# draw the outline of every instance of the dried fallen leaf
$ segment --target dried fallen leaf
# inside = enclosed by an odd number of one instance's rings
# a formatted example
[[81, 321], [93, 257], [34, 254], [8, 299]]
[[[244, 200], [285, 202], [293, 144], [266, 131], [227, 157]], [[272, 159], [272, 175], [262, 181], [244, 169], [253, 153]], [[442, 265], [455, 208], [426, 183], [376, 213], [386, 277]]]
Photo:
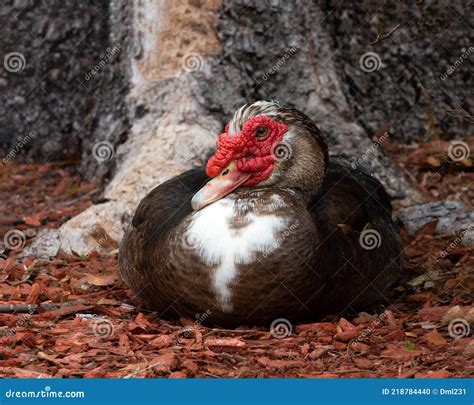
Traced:
[[433, 371], [429, 370], [427, 374], [422, 377], [427, 378], [448, 378], [452, 375], [451, 374], [450, 372], [446, 370], [441, 370]]
[[41, 293], [41, 288], [39, 284], [38, 283], [34, 283], [32, 286], [31, 290], [26, 300], [27, 305], [28, 304], [32, 304], [36, 303]]
[[187, 376], [184, 372], [180, 371], [174, 371], [176, 372], [172, 372], [169, 376], [169, 378], [187, 378]]
[[417, 237], [424, 236], [430, 236], [434, 235], [436, 229], [439, 221], [439, 218], [434, 220], [426, 223], [420, 227], [417, 231], [415, 236]]
[[459, 318], [463, 318], [466, 312], [461, 306], [457, 305], [448, 310], [444, 315], [441, 320], [441, 325], [445, 326], [449, 324], [452, 320]]
[[351, 330], [352, 331], [357, 330], [357, 327], [355, 326], [350, 322], [344, 318], [340, 318], [339, 323], [339, 325], [342, 329], [342, 331], [347, 331]]
[[178, 366], [179, 362], [177, 357], [175, 353], [169, 352], [156, 357], [150, 361], [148, 367], [152, 367], [155, 373], [164, 372], [168, 372], [172, 370]]
[[323, 348], [317, 348], [309, 354], [309, 358], [312, 360], [317, 360], [328, 352], [328, 348], [321, 347]]
[[447, 344], [447, 342], [445, 338], [435, 329], [425, 335], [426, 340], [435, 345], [443, 345]]
[[117, 284], [118, 280], [118, 276], [114, 274], [108, 275], [100, 275], [88, 274], [85, 278], [86, 282], [91, 285], [98, 286], [111, 286]]
[[435, 281], [441, 278], [440, 271], [436, 270], [437, 271], [429, 271], [419, 276], [414, 278], [407, 283], [409, 285], [413, 287], [417, 287], [423, 284], [427, 281]]
[[37, 355], [38, 355], [38, 358], [49, 361], [50, 362], [57, 365], [62, 365], [61, 362], [60, 362], [56, 360], [57, 356], [58, 355], [50, 355], [41, 351], [39, 351]]
[[24, 224], [35, 227], [39, 227], [43, 224], [41, 222], [41, 218], [40, 214], [34, 214], [29, 216], [23, 217], [23, 221], [26, 223]]
[[234, 347], [243, 347], [246, 345], [244, 341], [242, 339], [238, 338], [208, 338], [210, 339], [206, 339], [205, 344], [208, 346], [215, 346]]
[[161, 335], [163, 336], [159, 336], [152, 340], [148, 343], [149, 346], [157, 349], [161, 349], [170, 346], [174, 343], [175, 339], [173, 339], [173, 337], [169, 335]]
[[437, 157], [433, 156], [428, 156], [425, 161], [426, 163], [432, 167], [437, 168], [438, 168], [441, 166], [441, 162], [440, 161]]
[[359, 368], [364, 369], [372, 369], [373, 367], [373, 361], [370, 360], [365, 358], [359, 358], [355, 357], [353, 360], [354, 364]]
[[359, 336], [360, 334], [361, 333], [356, 330], [346, 330], [346, 331], [338, 333], [333, 338], [339, 341], [344, 342], [346, 343]]

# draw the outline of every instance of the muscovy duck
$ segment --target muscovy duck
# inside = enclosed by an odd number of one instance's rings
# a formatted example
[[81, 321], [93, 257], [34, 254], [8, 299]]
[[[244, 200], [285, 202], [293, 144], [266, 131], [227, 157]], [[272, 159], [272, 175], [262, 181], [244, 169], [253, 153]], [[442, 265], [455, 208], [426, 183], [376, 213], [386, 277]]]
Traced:
[[208, 323], [226, 326], [264, 324], [279, 318], [295, 321], [312, 320], [326, 314], [335, 314], [348, 309], [368, 309], [372, 304], [385, 299], [384, 295], [396, 280], [401, 267], [403, 249], [398, 228], [392, 220], [390, 199], [380, 182], [364, 172], [329, 160], [326, 146], [316, 125], [303, 113], [293, 108], [284, 108], [273, 102], [260, 101], [240, 107], [217, 140], [217, 150], [204, 167], [190, 170], [165, 182], [154, 189], [141, 201], [121, 243], [119, 257], [121, 273], [125, 281], [146, 306], [165, 318], [180, 316], [193, 317], [206, 312]]

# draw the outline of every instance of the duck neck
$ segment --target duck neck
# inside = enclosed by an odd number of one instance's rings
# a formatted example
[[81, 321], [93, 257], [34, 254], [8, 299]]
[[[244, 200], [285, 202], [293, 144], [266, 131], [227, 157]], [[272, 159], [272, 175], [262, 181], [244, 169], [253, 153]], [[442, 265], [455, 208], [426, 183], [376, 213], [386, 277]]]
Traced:
[[271, 213], [274, 211], [279, 211], [282, 207], [287, 207], [290, 202], [293, 205], [298, 204], [307, 205], [312, 198], [310, 194], [303, 191], [297, 188], [265, 187], [260, 187], [244, 188], [237, 190], [228, 196], [229, 198], [233, 199], [236, 207], [244, 210], [255, 211], [265, 213]]

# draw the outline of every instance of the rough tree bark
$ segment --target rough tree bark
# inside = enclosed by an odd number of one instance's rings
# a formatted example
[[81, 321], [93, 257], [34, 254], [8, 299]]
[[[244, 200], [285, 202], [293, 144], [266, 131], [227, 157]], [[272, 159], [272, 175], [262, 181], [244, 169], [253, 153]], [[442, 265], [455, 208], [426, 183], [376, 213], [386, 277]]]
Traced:
[[[80, 39], [93, 26], [98, 42], [86, 63], [77, 68], [86, 84], [78, 89], [93, 99], [93, 107], [76, 110], [62, 125], [86, 114], [89, 130], [73, 135], [82, 151], [81, 169], [87, 177], [105, 186], [102, 203], [96, 205], [64, 224], [59, 231], [52, 231], [38, 239], [33, 249], [37, 251], [49, 246], [48, 255], [60, 249], [86, 255], [91, 249], [101, 250], [101, 238], [119, 240], [134, 208], [147, 191], [166, 179], [195, 165], [201, 164], [212, 148], [216, 137], [234, 110], [245, 102], [273, 98], [283, 105], [290, 104], [306, 112], [323, 131], [333, 154], [354, 162], [366, 160], [394, 198], [415, 202], [417, 194], [401, 172], [372, 141], [373, 136], [395, 137], [409, 141], [425, 140], [429, 137], [461, 138], [472, 128], [467, 82], [468, 63], [456, 64], [453, 72], [448, 74], [447, 69], [471, 49], [472, 33], [466, 20], [468, 1], [396, 4], [374, 1], [348, 3], [332, 1], [220, 1], [216, 0], [162, 1], [143, 0], [132, 3], [119, 1], [101, 2], [81, 12], [90, 20], [64, 37]], [[70, 150], [46, 150], [31, 146], [30, 155], [44, 157], [49, 153], [71, 155]], [[45, 19], [55, 19], [35, 6], [30, 6], [31, 19], [46, 14]], [[69, 64], [88, 50], [75, 49], [67, 58]], [[79, 23], [75, 11], [66, 25]], [[55, 105], [54, 100], [46, 99], [43, 110]], [[16, 128], [23, 128], [18, 120], [7, 124]], [[49, 61], [51, 50], [45, 48], [44, 57]], [[6, 7], [16, 11], [20, 1]], [[51, 134], [47, 138], [63, 140], [62, 136]], [[63, 98], [66, 91], [58, 90], [55, 96]], [[109, 50], [119, 49], [110, 59]], [[104, 17], [93, 17], [100, 11]], [[23, 15], [14, 17], [22, 22]]]
[[109, 26], [106, 17], [109, 13], [108, 1], [97, 1], [72, 3], [59, 0], [54, 0], [47, 2], [36, 2], [32, 0], [3, 1], [0, 12], [2, 64], [0, 71], [0, 144], [7, 153], [23, 139], [31, 139], [25, 146], [29, 153], [28, 157], [33, 157], [41, 161], [69, 157], [79, 156], [82, 139], [89, 137], [91, 133], [94, 113], [97, 109], [96, 96], [101, 91], [108, 91], [107, 86], [97, 87], [93, 81], [87, 81], [84, 77], [87, 72], [103, 54], [109, 43]]

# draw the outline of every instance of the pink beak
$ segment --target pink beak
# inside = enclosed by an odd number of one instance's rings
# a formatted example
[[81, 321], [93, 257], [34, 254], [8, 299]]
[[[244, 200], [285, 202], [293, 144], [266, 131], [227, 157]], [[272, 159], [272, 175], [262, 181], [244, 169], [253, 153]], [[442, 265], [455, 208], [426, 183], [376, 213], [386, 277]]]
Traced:
[[220, 174], [211, 180], [194, 195], [191, 201], [192, 208], [196, 211], [224, 197], [244, 183], [251, 175], [251, 173], [246, 173], [242, 172], [237, 169], [237, 162], [233, 159], [226, 168], [224, 168]]

